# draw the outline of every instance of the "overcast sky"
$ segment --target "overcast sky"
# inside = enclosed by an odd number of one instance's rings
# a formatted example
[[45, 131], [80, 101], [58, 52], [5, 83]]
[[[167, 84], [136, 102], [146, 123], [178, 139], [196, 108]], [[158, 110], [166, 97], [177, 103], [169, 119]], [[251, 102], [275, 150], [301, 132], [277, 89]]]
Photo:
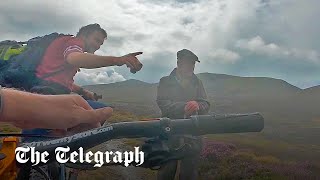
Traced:
[[302, 88], [320, 85], [320, 41], [318, 35], [320, 31], [319, 11], [320, 1], [314, 0], [195, 0], [76, 0], [63, 1], [59, 0], [52, 1], [34, 0], [11, 0], [1, 2], [0, 11], [0, 30], [1, 40], [9, 39], [26, 40], [35, 36], [43, 35], [53, 32], [75, 34], [80, 27], [92, 23], [99, 23], [108, 32], [108, 39], [96, 54], [118, 56], [137, 51], [145, 52], [138, 57], [144, 65], [142, 71], [132, 75], [126, 67], [111, 67], [92, 70], [83, 70], [75, 76], [75, 80], [79, 85], [107, 83], [132, 79], [137, 79], [151, 83], [158, 82], [161, 77], [169, 74], [176, 65], [176, 51], [185, 48], [192, 50], [202, 62], [196, 65], [196, 73], [205, 72], [245, 76], [271, 77], [281, 79]]

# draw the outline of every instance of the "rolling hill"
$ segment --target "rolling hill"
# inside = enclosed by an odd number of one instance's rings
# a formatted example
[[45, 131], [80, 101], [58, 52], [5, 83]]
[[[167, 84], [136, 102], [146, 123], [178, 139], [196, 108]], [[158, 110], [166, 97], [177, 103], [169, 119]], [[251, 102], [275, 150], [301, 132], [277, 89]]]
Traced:
[[[318, 139], [320, 136], [320, 112], [318, 108], [320, 105], [320, 86], [306, 89], [301, 89], [290, 84], [283, 80], [263, 77], [240, 77], [221, 74], [202, 73], [197, 75], [202, 81], [204, 85], [211, 103], [211, 112], [220, 113], [235, 113], [260, 112], [265, 118], [265, 128], [262, 134], [265, 138], [283, 140], [287, 142], [309, 144], [320, 146]], [[88, 89], [104, 96], [102, 101], [113, 104], [118, 109], [129, 111], [136, 114], [157, 117], [161, 115], [156, 103], [157, 84], [152, 84], [136, 80], [128, 80], [126, 81], [108, 84], [85, 86]]]

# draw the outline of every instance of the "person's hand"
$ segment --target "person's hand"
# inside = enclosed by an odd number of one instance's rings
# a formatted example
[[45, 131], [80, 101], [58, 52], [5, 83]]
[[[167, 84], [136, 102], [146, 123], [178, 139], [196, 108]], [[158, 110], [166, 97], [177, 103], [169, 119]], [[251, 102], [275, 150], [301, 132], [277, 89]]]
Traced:
[[195, 101], [189, 101], [185, 106], [184, 110], [186, 115], [189, 116], [193, 114], [199, 110], [199, 104]]
[[89, 128], [99, 127], [101, 122], [102, 123], [112, 115], [113, 109], [109, 107], [93, 110], [87, 102], [80, 95], [43, 95], [35, 94], [9, 89], [2, 89], [2, 96], [3, 106], [2, 112], [0, 115], [0, 121], [5, 122], [9, 122], [20, 128], [29, 129], [37, 128], [54, 129], [62, 129], [62, 130], [75, 127], [79, 125], [83, 126], [84, 123]]
[[117, 60], [117, 65], [120, 66], [125, 65], [123, 64], [127, 65], [128, 68], [130, 68], [130, 72], [133, 73], [137, 73], [135, 72], [140, 71], [143, 65], [142, 64], [137, 58], [136, 56], [137, 56], [143, 53], [144, 52], [133, 52], [135, 53], [130, 53], [126, 55], [120, 57], [118, 61]]

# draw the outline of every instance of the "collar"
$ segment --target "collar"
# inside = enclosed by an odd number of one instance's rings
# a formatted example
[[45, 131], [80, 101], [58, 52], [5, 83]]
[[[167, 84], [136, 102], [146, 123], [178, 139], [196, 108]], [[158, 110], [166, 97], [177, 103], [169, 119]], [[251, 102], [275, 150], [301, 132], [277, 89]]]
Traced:
[[[181, 79], [179, 79], [179, 77], [177, 75], [177, 68], [174, 68], [172, 72], [171, 71], [170, 76], [174, 78], [180, 83], [181, 83]], [[194, 74], [193, 74], [190, 80], [192, 84], [195, 84], [197, 81], [197, 76]]]

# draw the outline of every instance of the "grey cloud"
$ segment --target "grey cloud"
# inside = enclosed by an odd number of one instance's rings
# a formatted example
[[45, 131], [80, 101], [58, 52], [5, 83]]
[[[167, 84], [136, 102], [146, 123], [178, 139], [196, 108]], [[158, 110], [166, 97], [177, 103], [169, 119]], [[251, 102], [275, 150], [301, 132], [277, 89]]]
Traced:
[[182, 3], [191, 3], [189, 2], [194, 3], [198, 1], [196, 0], [176, 0], [177, 2]]
[[0, 8], [0, 21], [2, 25], [0, 31], [1, 35], [13, 38], [28, 38], [32, 36], [44, 35], [53, 31], [57, 31], [65, 33], [71, 33], [70, 30], [75, 31], [81, 26], [86, 23], [86, 19], [84, 15], [80, 12], [72, 11], [65, 11], [63, 7], [58, 4], [60, 3], [51, 3], [46, 1], [42, 1], [38, 2], [32, 1], [31, 2], [23, 1], [12, 0], [5, 3], [2, 2]]
[[319, 67], [313, 66], [309, 64], [297, 61], [293, 62], [283, 61], [278, 58], [265, 58], [260, 56], [249, 55], [242, 57], [241, 61], [237, 61], [232, 64], [223, 64], [218, 62], [212, 61], [209, 63], [204, 64], [200, 63], [196, 66], [196, 73], [205, 72], [234, 75], [236, 76], [257, 77], [270, 77], [275, 78], [282, 79], [296, 86], [304, 88], [316, 85], [320, 81], [314, 78], [315, 77], [320, 76]]
[[263, 37], [267, 41], [271, 41], [277, 43], [282, 44], [289, 47], [294, 47], [299, 48], [320, 50], [320, 41], [314, 41], [315, 36], [320, 30], [320, 24], [316, 18], [320, 16], [320, 12], [318, 11], [319, 1], [313, 0], [308, 1], [290, 0], [277, 1], [275, 0], [270, 0], [268, 1], [262, 1], [255, 9], [256, 11], [255, 16], [248, 19], [244, 21], [240, 21], [237, 26], [238, 37], [243, 38], [248, 38], [259, 35]]
[[135, 42], [136, 41], [140, 41], [147, 40], [150, 36], [150, 35], [139, 33], [135, 34], [132, 36], [132, 38]]
[[[298, 51], [305, 50], [319, 50], [319, 41], [315, 41], [318, 36], [317, 30], [319, 26], [315, 18], [319, 16], [309, 16], [310, 12], [316, 15], [315, 9], [320, 2], [314, 1], [309, 2], [301, 1], [278, 1], [274, 0], [266, 1], [245, 0], [243, 1], [198, 1], [192, 4], [184, 3], [178, 5], [171, 1], [141, 1], [146, 9], [153, 8], [149, 13], [147, 17], [140, 15], [136, 17], [142, 18], [145, 23], [143, 27], [150, 27], [147, 32], [156, 32], [151, 36], [139, 42], [135, 45], [150, 53], [147, 58], [143, 59], [147, 53], [141, 56], [145, 64], [143, 70], [134, 75], [130, 74], [126, 68], [121, 67], [115, 70], [127, 78], [135, 78], [151, 82], [157, 82], [158, 79], [170, 72], [175, 65], [175, 53], [177, 49], [184, 48], [194, 49], [202, 60], [196, 67], [196, 72], [211, 72], [222, 73], [245, 76], [259, 76], [281, 78], [291, 83], [302, 85], [316, 83], [319, 76], [317, 72], [318, 67], [304, 61], [302, 56], [298, 57], [294, 57], [294, 62], [291, 56], [267, 56], [263, 54], [253, 54], [235, 47], [236, 42], [240, 39], [251, 39], [258, 36], [263, 38], [265, 45], [273, 43], [279, 47], [289, 49], [297, 48]], [[137, 27], [136, 32], [124, 33], [126, 44], [120, 49], [131, 49], [127, 44], [134, 44], [133, 40], [128, 38], [127, 34], [135, 34], [144, 33], [144, 29]], [[294, 9], [300, 6], [305, 7], [308, 12], [306, 16], [302, 13], [298, 15], [294, 13]], [[304, 31], [307, 22], [310, 26], [311, 30]], [[224, 57], [229, 57], [228, 61], [223, 60]], [[302, 36], [307, 37], [301, 41]], [[166, 13], [162, 14], [165, 8]], [[308, 32], [307, 34], [300, 32]], [[307, 79], [309, 83], [305, 83]]]
[[107, 40], [108, 45], [112, 46], [113, 47], [120, 47], [124, 45], [122, 44], [124, 44], [126, 40], [125, 37], [121, 36], [115, 36], [111, 34], [111, 36], [110, 34]]
[[181, 19], [181, 21], [183, 25], [187, 25], [193, 23], [194, 21], [195, 20], [191, 17], [185, 17]]
[[292, 59], [305, 60], [310, 62], [319, 64], [320, 62], [320, 55], [316, 51], [301, 49], [292, 48], [283, 47], [273, 43], [266, 43], [260, 36], [256, 36], [251, 39], [248, 40], [242, 39], [236, 42], [235, 46], [239, 48], [247, 50], [253, 52], [251, 53], [255, 53], [272, 57], [281, 57], [284, 59]]
[[187, 42], [193, 39], [192, 38], [191, 36], [186, 34], [186, 33], [179, 31], [175, 31], [171, 33], [170, 36], [175, 39], [182, 41], [187, 41]]
[[238, 53], [227, 49], [215, 49], [213, 50], [207, 54], [208, 56], [206, 57], [220, 63], [225, 63], [230, 64], [234, 63], [240, 59], [241, 57]]
[[[137, 50], [145, 52], [138, 58], [143, 61], [144, 67], [142, 71], [132, 75], [126, 67], [114, 67], [114, 73], [99, 69], [99, 76], [113, 77], [117, 73], [125, 79], [134, 78], [151, 82], [156, 82], [163, 76], [168, 74], [175, 66], [175, 52], [179, 49], [185, 48], [194, 50], [201, 59], [201, 63], [196, 66], [196, 72], [213, 72], [228, 74], [248, 76], [263, 76], [281, 78], [290, 82], [304, 86], [319, 83], [318, 65], [304, 59], [305, 56], [312, 60], [320, 54], [320, 43], [317, 39], [320, 31], [320, 24], [317, 19], [320, 15], [318, 9], [320, 2], [315, 0], [304, 1], [296, 0], [263, 0], [259, 1], [253, 0], [230, 1], [224, 0], [180, 0], [176, 1], [170, 0], [155, 0], [93, 1], [43, 1], [39, 0], [21, 1], [2, 1], [0, 9], [1, 39], [16, 38], [30, 38], [30, 36], [45, 34], [52, 31], [58, 31], [66, 33], [74, 33], [83, 25], [94, 22], [101, 24], [107, 31], [109, 35], [108, 39], [101, 49], [102, 54], [119, 56]], [[247, 49], [234, 47], [236, 43], [241, 39], [249, 40], [259, 35], [264, 41], [264, 47], [273, 43], [280, 51], [291, 50], [292, 56], [272, 56], [261, 53], [253, 53]], [[98, 82], [90, 80], [91, 76], [83, 76], [83, 81]], [[100, 82], [109, 82], [105, 79]]]
[[140, 0], [139, 2], [145, 3], [149, 3], [162, 4], [168, 4], [172, 3], [170, 4], [177, 3], [195, 3], [201, 1], [199, 0], [155, 0], [151, 1], [147, 0]]
[[114, 73], [114, 71], [109, 70], [107, 71], [106, 72], [108, 76], [109, 77], [113, 75]]
[[125, 79], [122, 75], [114, 71], [114, 69], [106, 68], [101, 68], [104, 69], [99, 71], [95, 70], [83, 70], [78, 73], [77, 74], [74, 79], [77, 84], [82, 85], [103, 84], [105, 84], [112, 83], [120, 81], [124, 81]]

